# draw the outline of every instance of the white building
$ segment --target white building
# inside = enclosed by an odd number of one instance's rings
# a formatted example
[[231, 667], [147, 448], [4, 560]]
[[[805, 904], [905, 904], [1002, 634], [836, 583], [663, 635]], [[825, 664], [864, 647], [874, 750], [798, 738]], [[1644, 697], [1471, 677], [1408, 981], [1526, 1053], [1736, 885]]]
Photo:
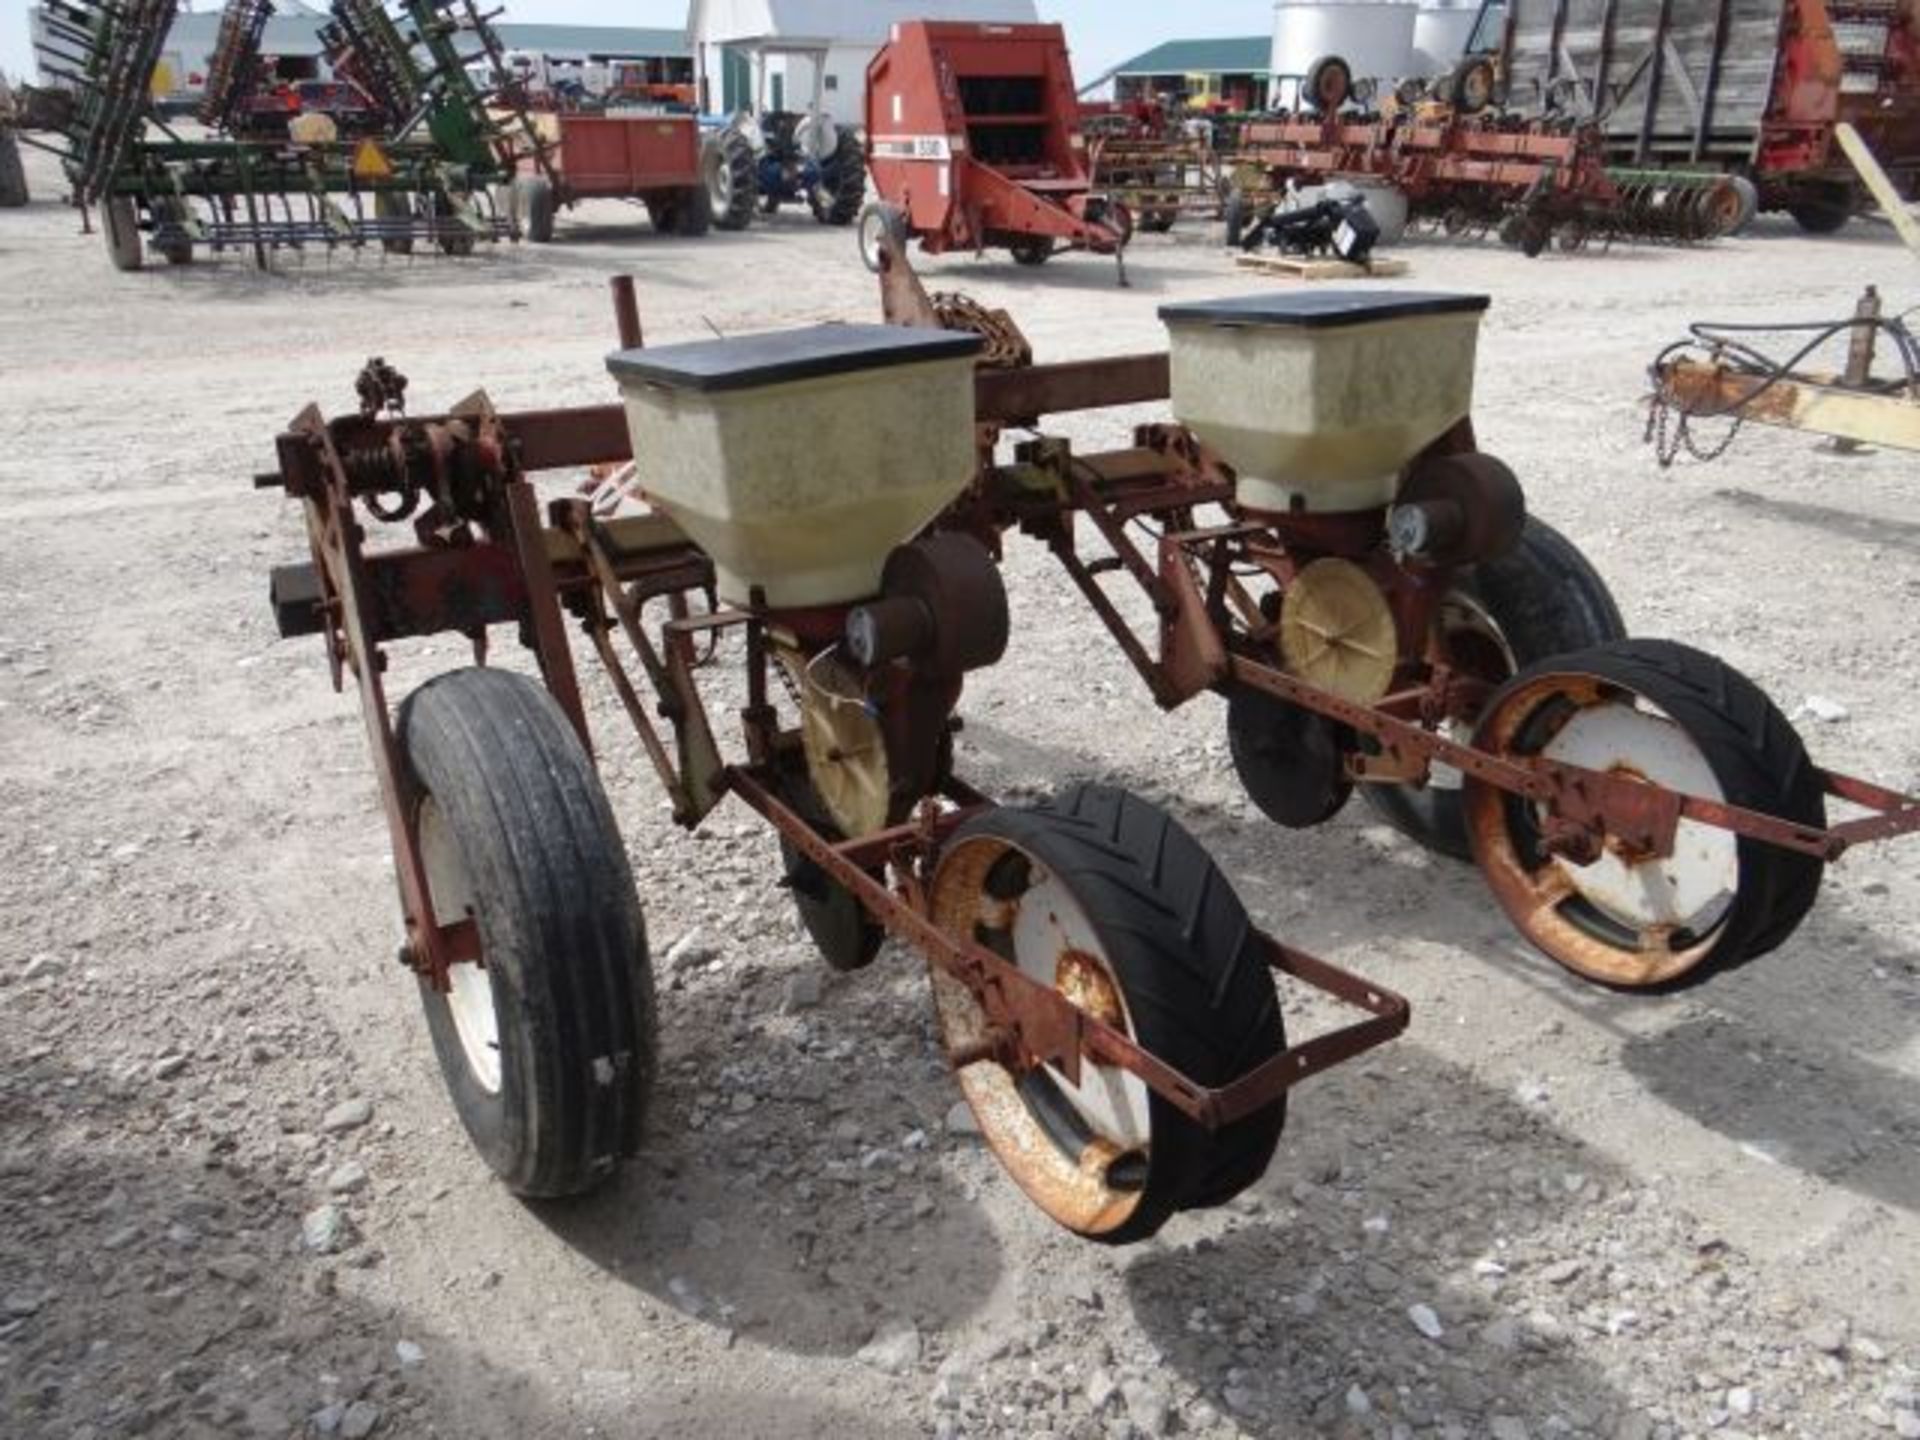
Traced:
[[867, 66], [897, 22], [916, 20], [1034, 23], [1039, 19], [1034, 0], [692, 0], [688, 23], [701, 108], [713, 114], [758, 106], [768, 109], [804, 109], [811, 103], [817, 70], [821, 75], [821, 105], [836, 121], [854, 126], [863, 123]]

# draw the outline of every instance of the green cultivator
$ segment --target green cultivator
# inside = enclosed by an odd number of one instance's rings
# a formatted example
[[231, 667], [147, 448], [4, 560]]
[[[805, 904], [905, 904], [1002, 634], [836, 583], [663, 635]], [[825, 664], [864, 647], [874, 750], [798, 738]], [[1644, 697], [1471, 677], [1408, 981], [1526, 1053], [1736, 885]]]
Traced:
[[[199, 251], [250, 250], [264, 269], [272, 252], [379, 248], [394, 255], [429, 246], [456, 257], [516, 233], [491, 199], [525, 165], [549, 168], [547, 149], [506, 85], [503, 54], [486, 18], [470, 0], [336, 0], [326, 36], [337, 71], [367, 96], [384, 117], [386, 137], [345, 143], [322, 115], [280, 139], [183, 136], [158, 117], [152, 99], [153, 79], [178, 0], [58, 0], [47, 7], [43, 61], [74, 97], [57, 144], [77, 206], [99, 208], [110, 256], [118, 269], [140, 269], [148, 246], [175, 265], [189, 263]], [[228, 127], [258, 75], [260, 38], [273, 6], [260, 0], [233, 0], [224, 19], [201, 118], [217, 128]], [[482, 67], [497, 77], [498, 89], [482, 89], [468, 67]]]

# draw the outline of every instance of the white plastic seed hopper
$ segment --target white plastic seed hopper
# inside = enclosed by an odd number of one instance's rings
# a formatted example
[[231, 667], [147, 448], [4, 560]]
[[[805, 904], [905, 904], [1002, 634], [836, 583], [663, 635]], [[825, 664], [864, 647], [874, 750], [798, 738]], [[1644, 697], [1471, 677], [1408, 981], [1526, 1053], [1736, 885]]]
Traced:
[[1477, 336], [1487, 297], [1413, 292], [1311, 291], [1169, 305], [1159, 311], [1171, 334], [1171, 397], [1174, 414], [1238, 472], [1238, 500], [1249, 509], [1270, 512], [1343, 512], [1378, 508], [1393, 502], [1400, 472], [1419, 452], [1470, 412]]
[[757, 587], [771, 609], [847, 604], [877, 594], [885, 559], [958, 496], [975, 475], [973, 359], [982, 343], [973, 335], [885, 326], [831, 326], [616, 353], [607, 361], [625, 399], [639, 485], [713, 560], [722, 599], [744, 605]]

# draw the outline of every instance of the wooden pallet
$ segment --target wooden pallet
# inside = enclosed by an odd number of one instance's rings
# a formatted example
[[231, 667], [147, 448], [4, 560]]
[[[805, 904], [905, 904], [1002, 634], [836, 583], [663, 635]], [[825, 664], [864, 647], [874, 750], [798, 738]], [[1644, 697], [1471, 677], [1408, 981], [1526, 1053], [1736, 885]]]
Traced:
[[1409, 273], [1410, 267], [1408, 261], [1389, 258], [1375, 258], [1368, 267], [1332, 258], [1313, 258], [1241, 253], [1234, 257], [1238, 268], [1278, 277], [1306, 281], [1400, 277]]

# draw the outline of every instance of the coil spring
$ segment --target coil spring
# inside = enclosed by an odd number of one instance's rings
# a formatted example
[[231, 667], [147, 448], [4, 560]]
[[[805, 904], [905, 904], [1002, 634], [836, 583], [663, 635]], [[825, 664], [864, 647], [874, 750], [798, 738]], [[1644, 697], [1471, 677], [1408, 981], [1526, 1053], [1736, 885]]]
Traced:
[[[402, 454], [396, 446], [365, 445], [346, 449], [341, 453], [341, 462], [351, 493], [360, 496], [371, 514], [384, 523], [394, 523], [410, 517], [418, 507], [422, 492]], [[382, 504], [381, 496], [396, 492], [400, 499], [391, 506]]]

